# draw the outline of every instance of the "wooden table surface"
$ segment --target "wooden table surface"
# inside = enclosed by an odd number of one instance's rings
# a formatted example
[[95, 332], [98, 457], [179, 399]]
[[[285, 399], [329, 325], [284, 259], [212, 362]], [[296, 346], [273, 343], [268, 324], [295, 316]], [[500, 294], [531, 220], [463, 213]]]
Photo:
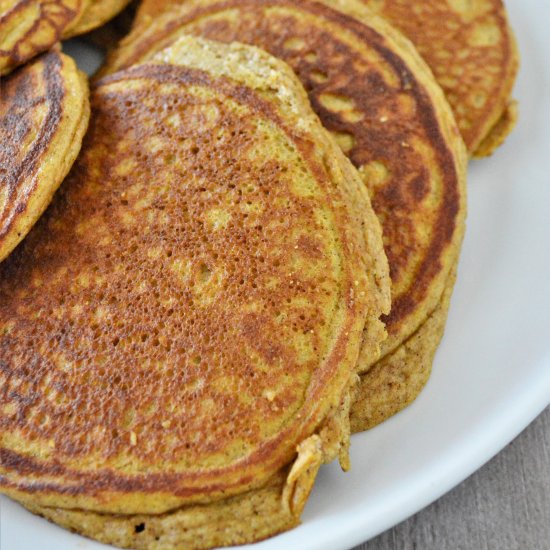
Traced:
[[361, 550], [550, 550], [550, 407], [548, 407], [531, 425], [491, 461], [453, 490], [434, 503], [402, 523], [354, 549]]

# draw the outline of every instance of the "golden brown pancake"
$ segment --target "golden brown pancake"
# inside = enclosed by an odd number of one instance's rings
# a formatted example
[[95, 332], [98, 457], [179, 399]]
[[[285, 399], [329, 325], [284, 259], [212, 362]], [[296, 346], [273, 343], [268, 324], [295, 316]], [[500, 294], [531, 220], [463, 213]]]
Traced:
[[[190, 0], [150, 22], [137, 27], [108, 59], [104, 72], [126, 67], [146, 58], [184, 33], [197, 34], [224, 42], [239, 41], [259, 46], [287, 62], [295, 71], [308, 91], [311, 103], [325, 127], [330, 130], [362, 175], [383, 228], [385, 250], [389, 260], [392, 280], [392, 310], [385, 320], [389, 337], [382, 347], [382, 355], [392, 351], [415, 331], [439, 303], [450, 268], [455, 262], [462, 237], [465, 210], [464, 187], [466, 154], [450, 110], [431, 74], [408, 41], [381, 20], [372, 16], [358, 1], [327, 2], [276, 0]], [[365, 370], [373, 363], [370, 357], [361, 359], [360, 370]]]
[[[476, 157], [489, 155], [500, 145], [514, 126], [508, 108], [518, 68], [518, 54], [513, 33], [508, 20], [503, 0], [424, 0], [418, 3], [407, 0], [361, 0], [371, 9], [385, 18], [411, 40], [431, 68], [450, 103], [469, 152]], [[493, 139], [489, 137], [495, 127], [497, 134]], [[482, 148], [482, 142], [489, 139]]]
[[49, 49], [61, 39], [67, 29], [74, 25], [82, 15], [90, 0], [52, 0], [48, 1], [40, 0], [0, 0], [0, 75], [7, 74], [15, 67], [23, 64], [38, 54]]
[[[220, 534], [217, 523], [207, 522], [208, 545], [255, 540], [296, 524], [320, 463], [340, 455], [345, 465], [349, 432], [350, 391], [364, 332], [372, 339], [373, 353], [384, 333], [378, 316], [386, 309], [389, 286], [379, 226], [358, 175], [309, 108], [306, 95], [289, 68], [261, 50], [241, 45], [228, 46], [186, 37], [154, 64], [143, 64], [105, 78], [93, 89], [91, 123], [80, 158], [49, 208], [20, 248], [0, 267], [0, 347], [1, 351], [0, 485], [3, 492], [63, 524], [66, 518], [81, 517], [71, 527], [101, 540], [134, 546], [147, 527], [134, 519], [153, 514], [152, 522], [167, 533], [152, 532], [148, 548], [157, 537], [178, 537], [197, 548], [206, 505], [228, 525]], [[89, 518], [100, 518], [106, 529], [90, 532], [87, 528]], [[189, 522], [174, 534], [174, 518]], [[256, 509], [272, 510], [264, 517], [255, 517]], [[236, 509], [249, 513], [251, 517], [234, 516]], [[109, 530], [113, 523], [129, 527]]]
[[60, 40], [87, 32], [101, 25], [122, 10], [129, 0], [0, 0], [0, 75], [6, 74], [41, 53], [50, 49]]
[[88, 86], [86, 77], [78, 70], [73, 60], [57, 51], [51, 51], [0, 80], [0, 263], [18, 245], [45, 210], [78, 154], [88, 124], [89, 114]]
[[[515, 124], [517, 109], [510, 112], [511, 95], [517, 72], [519, 58], [512, 29], [509, 24], [505, 7], [502, 0], [423, 0], [419, 2], [408, 0], [361, 0], [368, 8], [386, 19], [411, 40], [434, 73], [450, 104], [470, 154], [479, 157], [490, 155], [504, 140]], [[135, 26], [154, 20], [161, 13], [188, 0], [142, 0], [135, 21]]]

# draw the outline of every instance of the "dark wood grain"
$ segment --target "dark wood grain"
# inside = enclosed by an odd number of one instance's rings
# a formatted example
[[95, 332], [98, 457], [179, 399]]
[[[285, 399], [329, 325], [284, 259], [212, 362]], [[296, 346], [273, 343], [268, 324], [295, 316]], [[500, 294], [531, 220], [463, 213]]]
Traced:
[[354, 550], [550, 550], [550, 406], [519, 436], [491, 461], [452, 491], [419, 513]]

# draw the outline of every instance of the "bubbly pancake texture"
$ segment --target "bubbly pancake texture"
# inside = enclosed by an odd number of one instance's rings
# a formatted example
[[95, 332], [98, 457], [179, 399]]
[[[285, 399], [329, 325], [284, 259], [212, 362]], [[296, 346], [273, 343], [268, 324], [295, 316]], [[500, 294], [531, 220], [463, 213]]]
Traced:
[[49, 204], [56, 190], [69, 170], [79, 151], [89, 118], [89, 107], [87, 79], [77, 68], [72, 59], [57, 51], [51, 51], [0, 80], [0, 262], [6, 258], [25, 236]]
[[[417, 329], [439, 302], [450, 267], [454, 263], [462, 237], [465, 208], [464, 185], [466, 157], [463, 144], [449, 108], [428, 69], [408, 42], [381, 20], [372, 16], [358, 1], [327, 2], [275, 0], [190, 0], [152, 21], [148, 20], [134, 30], [108, 60], [105, 71], [116, 70], [148, 57], [183, 33], [197, 34], [224, 42], [239, 41], [259, 46], [287, 62], [295, 71], [308, 91], [311, 103], [325, 127], [331, 131], [344, 151], [358, 168], [369, 191], [374, 209], [382, 224], [385, 249], [390, 265], [392, 284], [392, 310], [385, 318], [388, 334], [382, 353], [389, 353]], [[371, 354], [361, 359], [361, 369], [366, 369], [372, 362]]]
[[[458, 124], [469, 152], [475, 156], [486, 156], [502, 143], [515, 124], [511, 121], [508, 110], [510, 99], [518, 68], [518, 55], [512, 30], [508, 22], [506, 10], [502, 0], [424, 0], [418, 3], [407, 0], [361, 0], [371, 9], [385, 18], [409, 38], [429, 65], [452, 107]], [[489, 137], [495, 127], [498, 137], [490, 140], [491, 147], [480, 148], [482, 141]], [[503, 119], [509, 123], [504, 127]]]
[[351, 189], [361, 190], [360, 180], [308, 107], [306, 97], [287, 67], [261, 51], [240, 45], [230, 47], [189, 38], [185, 42], [186, 66], [155, 64], [137, 66], [100, 81], [92, 94], [92, 120], [79, 160], [50, 207], [22, 245], [0, 268], [1, 429], [0, 480], [1, 490], [28, 505], [122, 514], [163, 514], [184, 505], [214, 503], [263, 486], [286, 471], [279, 493], [282, 508], [295, 524], [319, 463], [347, 453], [349, 396], [366, 317], [367, 331], [383, 336], [378, 319], [387, 293], [381, 286], [387, 273], [374, 271], [384, 265], [380, 229], [372, 212], [369, 231], [358, 224], [350, 205]]
[[9, 72], [14, 68], [26, 62], [38, 54], [49, 49], [60, 40], [66, 31], [76, 24], [87, 6], [90, 0], [0, 0], [0, 76]]

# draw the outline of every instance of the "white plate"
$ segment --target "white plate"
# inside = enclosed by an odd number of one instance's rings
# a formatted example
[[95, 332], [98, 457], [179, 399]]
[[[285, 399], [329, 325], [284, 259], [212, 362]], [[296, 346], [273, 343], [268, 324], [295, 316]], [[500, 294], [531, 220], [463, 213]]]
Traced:
[[[550, 5], [540, 0], [509, 0], [509, 11], [522, 53], [522, 67], [515, 95], [520, 100], [521, 122], [507, 142], [492, 158], [472, 163], [470, 170], [468, 227], [446, 334], [436, 359], [433, 374], [424, 392], [412, 406], [377, 428], [352, 438], [352, 471], [344, 475], [335, 464], [323, 467], [299, 528], [254, 546], [254, 550], [289, 549], [346, 549], [367, 540], [423, 508], [471, 474], [515, 437], [550, 401], [550, 64], [546, 56], [550, 49]], [[7, 499], [1, 498], [0, 548], [8, 550], [94, 550], [106, 547], [78, 537], [28, 513]]]

